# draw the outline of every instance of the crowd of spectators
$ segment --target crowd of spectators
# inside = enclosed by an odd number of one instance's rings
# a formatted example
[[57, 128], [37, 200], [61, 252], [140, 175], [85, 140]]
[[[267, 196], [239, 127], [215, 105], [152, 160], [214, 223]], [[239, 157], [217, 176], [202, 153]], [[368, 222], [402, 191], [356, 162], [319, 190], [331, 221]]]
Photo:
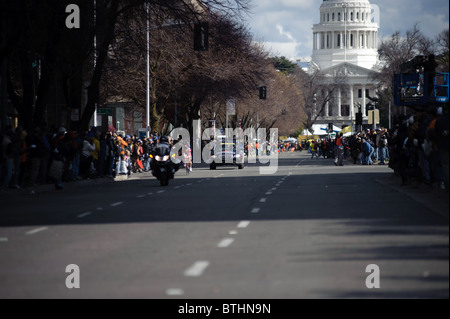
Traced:
[[[81, 134], [74, 131], [68, 131], [63, 127], [51, 129], [45, 125], [28, 132], [19, 127], [15, 129], [7, 127], [0, 134], [0, 185], [1, 189], [18, 188], [40, 184], [54, 183], [57, 190], [62, 188], [63, 182], [100, 177], [114, 178], [118, 175], [129, 175], [133, 173], [150, 171], [150, 154], [158, 141], [158, 134], [151, 134], [149, 138], [140, 138], [133, 136], [99, 131], [95, 128]], [[448, 187], [449, 137], [449, 123], [448, 112], [443, 113], [441, 108], [433, 108], [427, 111], [418, 112], [409, 117], [399, 115], [391, 131], [385, 128], [369, 129], [345, 137], [339, 136], [335, 138], [326, 137], [318, 140], [303, 141], [295, 146], [280, 143], [277, 151], [299, 150], [306, 149], [312, 154], [311, 158], [335, 158], [338, 153], [336, 140], [342, 137], [343, 157], [354, 164], [367, 165], [388, 165], [401, 180], [403, 185], [412, 179], [444, 189]]]
[[[370, 165], [388, 165], [401, 180], [401, 184], [404, 185], [413, 180], [443, 189], [448, 188], [449, 167], [449, 121], [448, 112], [443, 113], [442, 107], [433, 107], [428, 110], [416, 113], [408, 117], [403, 115], [397, 117], [391, 131], [385, 128], [369, 129], [343, 137], [344, 151], [344, 159], [350, 160], [353, 164]], [[335, 158], [337, 153], [336, 138], [325, 137], [317, 140], [302, 141], [302, 149], [307, 149], [312, 158]]]
[[81, 133], [74, 131], [68, 131], [63, 127], [50, 129], [47, 125], [43, 125], [28, 133], [20, 127], [14, 129], [10, 126], [0, 133], [1, 146], [0, 151], [0, 185], [2, 189], [27, 187], [42, 184], [54, 183], [56, 189], [62, 189], [64, 182], [101, 177], [113, 178], [119, 175], [129, 175], [133, 173], [145, 172], [150, 170], [150, 160], [149, 155], [158, 140], [158, 136], [154, 133], [148, 138], [140, 139], [136, 136], [124, 136], [109, 132], [100, 132], [94, 127], [89, 131]]

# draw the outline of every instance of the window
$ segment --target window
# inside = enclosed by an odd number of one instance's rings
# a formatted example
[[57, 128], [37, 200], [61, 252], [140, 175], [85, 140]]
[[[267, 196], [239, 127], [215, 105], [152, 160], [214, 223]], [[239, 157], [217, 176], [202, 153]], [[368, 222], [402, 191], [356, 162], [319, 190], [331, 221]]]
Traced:
[[328, 12], [327, 16], [327, 20], [329, 23], [330, 19], [330, 14]]
[[358, 92], [358, 98], [362, 98], [362, 89], [359, 89]]
[[341, 116], [346, 116], [347, 118], [350, 114], [350, 106], [348, 105], [341, 105]]
[[350, 47], [353, 47], [353, 34], [351, 34], [350, 37]]
[[332, 13], [332, 21], [335, 21], [335, 13]]
[[339, 33], [337, 36], [337, 47], [340, 47], [341, 45], [341, 36]]
[[341, 21], [341, 14], [339, 11], [338, 16], [338, 21]]
[[354, 14], [355, 13], [351, 12], [351, 16], [350, 20], [353, 21], [353, 18]]
[[369, 97], [370, 96], [369, 92], [371, 91], [368, 89], [366, 89], [366, 97]]

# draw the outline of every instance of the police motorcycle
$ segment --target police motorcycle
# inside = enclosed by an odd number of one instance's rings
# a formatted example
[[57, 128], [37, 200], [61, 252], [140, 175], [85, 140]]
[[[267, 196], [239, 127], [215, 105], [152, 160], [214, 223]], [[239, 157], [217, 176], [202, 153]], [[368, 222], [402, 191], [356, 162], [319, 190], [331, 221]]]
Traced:
[[159, 142], [150, 155], [151, 161], [150, 163], [151, 167], [152, 175], [156, 177], [160, 182], [160, 186], [168, 186], [170, 179], [173, 179], [175, 174], [178, 170], [180, 165], [171, 160], [171, 148], [167, 137], [162, 137]]

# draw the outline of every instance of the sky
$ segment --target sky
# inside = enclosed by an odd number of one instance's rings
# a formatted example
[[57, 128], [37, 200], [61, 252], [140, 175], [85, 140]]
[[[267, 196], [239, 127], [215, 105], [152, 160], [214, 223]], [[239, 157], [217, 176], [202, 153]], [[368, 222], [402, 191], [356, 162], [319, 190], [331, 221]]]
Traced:
[[[284, 56], [292, 60], [303, 58], [309, 58], [312, 54], [312, 25], [319, 22], [319, 10], [323, 0], [252, 0], [251, 9], [246, 21], [255, 41], [264, 43], [265, 49], [270, 52], [272, 56]], [[378, 6], [380, 10], [380, 25], [379, 34], [380, 40], [384, 37], [388, 37], [398, 30], [403, 35], [417, 23], [420, 29], [426, 36], [434, 38], [442, 31], [449, 28], [449, 0], [370, 0], [370, 3]]]

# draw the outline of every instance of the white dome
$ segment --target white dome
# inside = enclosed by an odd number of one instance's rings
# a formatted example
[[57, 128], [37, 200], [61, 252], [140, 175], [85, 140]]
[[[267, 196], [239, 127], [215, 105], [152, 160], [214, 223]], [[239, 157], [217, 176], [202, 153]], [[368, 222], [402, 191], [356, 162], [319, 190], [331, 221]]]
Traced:
[[321, 69], [325, 69], [344, 62], [348, 62], [362, 67], [370, 69], [376, 64], [377, 60], [378, 33], [379, 25], [374, 18], [371, 3], [367, 0], [324, 0], [320, 8], [320, 22], [314, 25], [313, 30], [314, 46], [312, 60], [318, 64]]

